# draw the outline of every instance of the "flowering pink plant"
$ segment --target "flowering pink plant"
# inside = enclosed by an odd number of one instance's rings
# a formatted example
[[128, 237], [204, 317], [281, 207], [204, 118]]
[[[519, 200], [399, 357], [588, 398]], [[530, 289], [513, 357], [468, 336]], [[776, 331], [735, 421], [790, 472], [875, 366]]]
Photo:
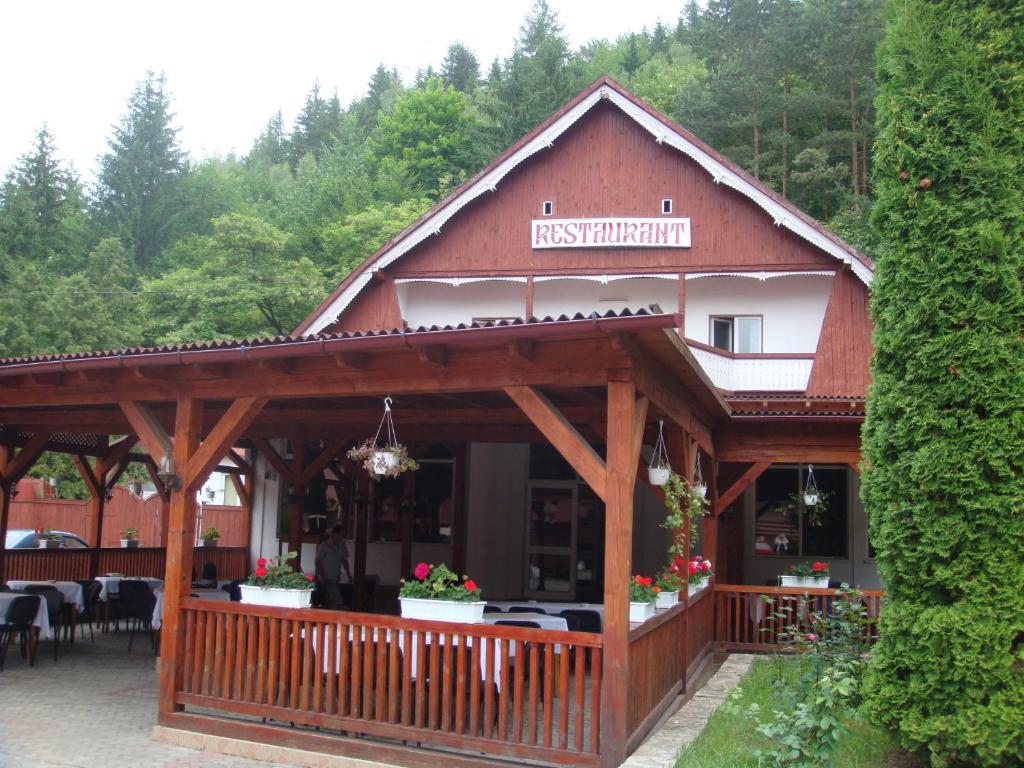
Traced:
[[688, 576], [688, 583], [691, 585], [697, 585], [704, 579], [711, 576], [712, 572], [712, 568], [711, 561], [703, 558], [701, 555], [695, 555], [689, 562], [687, 566]]
[[680, 567], [677, 563], [673, 561], [659, 572], [655, 580], [655, 585], [663, 591], [670, 592], [680, 591], [684, 582]]
[[406, 598], [449, 600], [461, 602], [471, 602], [480, 600], [481, 591], [475, 581], [464, 575], [460, 578], [444, 564], [433, 566], [421, 561], [413, 570], [413, 579], [402, 579], [399, 595]]

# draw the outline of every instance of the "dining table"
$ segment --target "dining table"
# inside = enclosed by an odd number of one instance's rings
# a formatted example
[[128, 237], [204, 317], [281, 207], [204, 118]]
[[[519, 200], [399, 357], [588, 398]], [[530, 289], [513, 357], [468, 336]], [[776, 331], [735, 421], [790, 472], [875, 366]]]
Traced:
[[83, 586], [77, 582], [71, 581], [41, 580], [21, 581], [8, 581], [8, 586], [14, 590], [23, 590], [29, 586], [54, 586], [62, 593], [65, 603], [73, 605], [77, 611], [83, 611], [85, 607]]
[[[219, 588], [198, 588], [192, 587], [188, 595], [202, 599], [222, 601], [230, 601], [230, 594], [224, 590]], [[159, 629], [162, 624], [162, 618], [164, 610], [164, 589], [161, 587], [154, 590], [154, 594], [156, 598], [151, 621], [151, 625], [153, 629]]]
[[37, 598], [38, 606], [33, 624], [38, 630], [39, 639], [48, 639], [52, 637], [52, 632], [49, 620], [49, 616], [45, 601], [41, 595], [35, 594], [26, 595], [18, 592], [0, 592], [0, 625], [6, 624], [6, 616], [9, 606], [16, 598], [25, 596]]
[[95, 577], [94, 580], [101, 584], [101, 590], [98, 597], [101, 602], [107, 602], [110, 598], [118, 596], [120, 583], [123, 581], [143, 581], [153, 590], [163, 585], [163, 580], [151, 577], [146, 577], [126, 576], [118, 574], [107, 574], [109, 575]]
[[511, 601], [507, 600], [496, 601], [488, 599], [487, 604], [498, 608], [506, 612], [511, 608], [540, 609], [535, 611], [537, 614], [544, 613], [548, 615], [553, 615], [565, 610], [587, 610], [595, 612], [599, 617], [603, 630], [604, 618], [604, 604], [570, 602], [553, 602], [530, 600]]

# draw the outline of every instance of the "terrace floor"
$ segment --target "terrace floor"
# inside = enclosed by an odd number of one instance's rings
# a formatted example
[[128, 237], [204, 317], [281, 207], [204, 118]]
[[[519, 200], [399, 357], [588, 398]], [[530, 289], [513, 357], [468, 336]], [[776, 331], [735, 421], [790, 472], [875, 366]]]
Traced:
[[0, 766], [14, 768], [109, 768], [116, 765], [144, 768], [275, 768], [276, 764], [156, 743], [150, 736], [156, 721], [157, 681], [155, 659], [146, 636], [136, 636], [132, 653], [127, 652], [128, 636], [126, 632], [104, 634], [97, 631], [93, 642], [87, 639], [60, 646], [58, 662], [53, 661], [51, 641], [40, 641], [34, 668], [21, 658], [16, 644], [9, 650], [4, 670], [0, 675]]

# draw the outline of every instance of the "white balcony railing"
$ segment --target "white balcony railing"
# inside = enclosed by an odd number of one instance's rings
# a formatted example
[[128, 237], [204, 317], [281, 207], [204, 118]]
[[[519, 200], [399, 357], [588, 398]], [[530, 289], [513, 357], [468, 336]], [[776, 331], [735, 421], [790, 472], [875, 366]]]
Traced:
[[813, 363], [813, 356], [801, 357], [772, 357], [768, 355], [752, 357], [736, 357], [727, 353], [721, 354], [690, 343], [688, 346], [716, 387], [730, 391], [806, 391]]

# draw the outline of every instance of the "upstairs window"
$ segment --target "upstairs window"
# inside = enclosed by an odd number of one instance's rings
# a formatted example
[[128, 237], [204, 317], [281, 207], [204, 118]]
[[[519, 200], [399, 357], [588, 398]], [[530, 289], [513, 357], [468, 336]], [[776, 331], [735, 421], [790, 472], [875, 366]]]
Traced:
[[760, 353], [762, 349], [762, 318], [758, 316], [716, 316], [711, 318], [711, 345], [716, 348], [731, 352], [742, 353]]

